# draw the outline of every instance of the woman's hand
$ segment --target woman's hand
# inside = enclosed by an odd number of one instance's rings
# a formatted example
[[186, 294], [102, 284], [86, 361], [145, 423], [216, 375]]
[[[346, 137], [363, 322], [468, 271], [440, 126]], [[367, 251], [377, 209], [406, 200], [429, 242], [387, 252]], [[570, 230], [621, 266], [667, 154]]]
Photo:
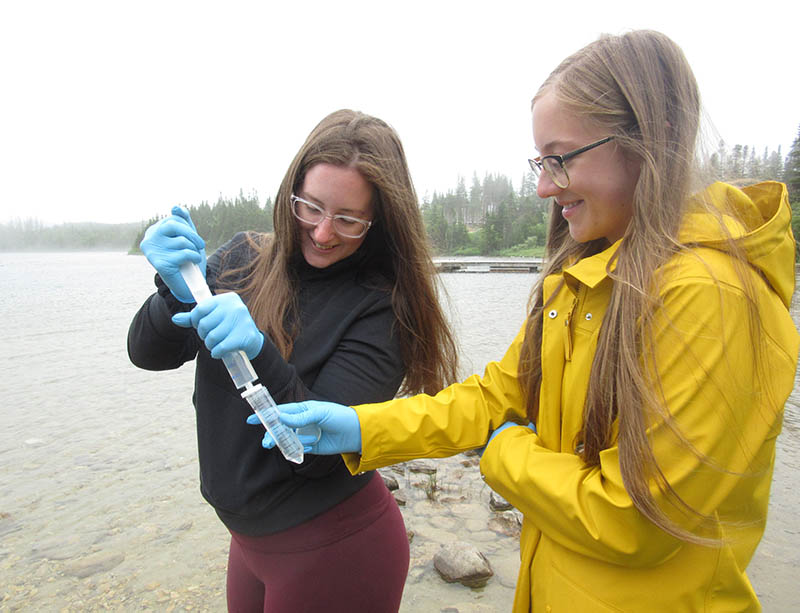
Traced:
[[213, 358], [220, 359], [224, 355], [241, 349], [251, 359], [255, 358], [261, 351], [264, 341], [264, 337], [253, 320], [246, 305], [236, 293], [230, 292], [213, 296], [203, 301], [188, 313], [178, 313], [172, 317], [172, 322], [181, 327], [194, 327], [210, 352]]
[[206, 264], [205, 243], [197, 232], [189, 214], [185, 209], [176, 206], [172, 208], [171, 215], [158, 221], [147, 229], [139, 247], [150, 263], [157, 271], [175, 298], [184, 303], [191, 303], [195, 301], [180, 272], [180, 265], [186, 262], [192, 262], [198, 265], [204, 276], [206, 272]]
[[[502, 431], [510, 427], [516, 426], [520, 426], [522, 425], [512, 421], [507, 421], [495, 430], [493, 431], [484, 447], [477, 449], [478, 457], [482, 457], [483, 454], [488, 446], [497, 435]], [[530, 429], [535, 433], [537, 432], [536, 426], [531, 422], [529, 422], [526, 427]]]
[[[310, 401], [278, 405], [281, 421], [287, 426], [298, 429], [298, 435], [306, 453], [322, 455], [330, 455], [361, 452], [361, 431], [357, 413], [350, 407], [330, 402]], [[275, 443], [269, 433], [265, 433], [261, 445], [268, 449], [274, 447]], [[252, 415], [247, 418], [247, 423], [252, 425], [261, 424], [256, 415]], [[315, 427], [319, 429], [315, 436], [303, 434], [305, 428], [310, 426], [309, 433]]]

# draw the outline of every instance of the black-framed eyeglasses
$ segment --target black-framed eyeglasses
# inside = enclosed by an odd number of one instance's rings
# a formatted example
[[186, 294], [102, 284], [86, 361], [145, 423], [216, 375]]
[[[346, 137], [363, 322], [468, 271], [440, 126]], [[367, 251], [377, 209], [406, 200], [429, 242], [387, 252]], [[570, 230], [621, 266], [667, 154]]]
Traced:
[[291, 194], [290, 198], [293, 213], [299, 221], [315, 226], [319, 225], [325, 218], [331, 219], [334, 231], [341, 236], [347, 238], [362, 238], [366, 233], [374, 222], [345, 215], [332, 215], [328, 214], [319, 206], [295, 195]]
[[567, 161], [576, 156], [608, 142], [612, 140], [615, 136], [609, 136], [602, 139], [562, 155], [547, 155], [528, 160], [531, 168], [537, 180], [538, 180], [542, 170], [546, 171], [556, 186], [562, 189], [566, 189], [569, 185], [570, 179], [565, 166]]

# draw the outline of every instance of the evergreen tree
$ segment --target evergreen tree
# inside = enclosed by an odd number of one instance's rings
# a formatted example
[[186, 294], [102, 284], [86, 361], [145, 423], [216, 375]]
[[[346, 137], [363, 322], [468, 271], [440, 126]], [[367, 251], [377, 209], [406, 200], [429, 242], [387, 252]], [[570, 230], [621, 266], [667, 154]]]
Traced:
[[723, 180], [727, 175], [728, 162], [727, 157], [727, 149], [724, 140], [720, 140], [718, 144], [717, 155], [718, 172], [714, 176], [718, 179]]
[[737, 144], [733, 149], [729, 161], [729, 165], [726, 174], [726, 179], [732, 179], [742, 177], [743, 173], [743, 149], [741, 145]]
[[435, 251], [442, 252], [446, 251], [447, 233], [447, 223], [445, 219], [440, 197], [436, 191], [430, 203], [424, 204], [422, 210], [423, 220], [428, 237]]
[[774, 151], [770, 154], [769, 159], [765, 166], [765, 178], [772, 180], [782, 180], [784, 175], [784, 170], [783, 157], [781, 153], [781, 147], [779, 146], [777, 151]]
[[755, 152], [755, 147], [751, 147], [746, 165], [745, 176], [749, 177], [756, 181], [764, 179], [761, 165], [761, 158], [756, 157]]
[[473, 173], [472, 183], [469, 194], [469, 211], [468, 218], [465, 223], [472, 225], [480, 222], [483, 218], [482, 210], [483, 192], [481, 183], [477, 177], [477, 173]]
[[502, 216], [499, 210], [488, 213], [485, 219], [480, 250], [481, 255], [490, 255], [500, 250], [502, 246]]
[[465, 180], [463, 176], [459, 176], [456, 190], [453, 201], [453, 206], [457, 213], [455, 223], [466, 223], [466, 219], [468, 215], [469, 199], [465, 184]]
[[723, 172], [722, 167], [720, 161], [720, 154], [716, 152], [710, 156], [708, 164], [708, 171], [710, 177], [716, 180], [720, 180], [723, 176]]
[[536, 195], [537, 185], [536, 179], [532, 171], [529, 171], [525, 173], [521, 182], [520, 193], [519, 192], [520, 198], [525, 198]]
[[783, 180], [786, 184], [789, 192], [790, 203], [800, 203], [800, 128], [798, 128], [798, 133], [786, 158], [783, 171]]

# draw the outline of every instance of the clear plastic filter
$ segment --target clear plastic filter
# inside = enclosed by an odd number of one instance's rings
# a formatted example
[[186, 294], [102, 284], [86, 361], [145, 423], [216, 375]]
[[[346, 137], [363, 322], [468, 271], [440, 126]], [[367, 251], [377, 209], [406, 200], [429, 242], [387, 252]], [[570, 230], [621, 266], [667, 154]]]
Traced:
[[298, 464], [302, 463], [304, 457], [303, 446], [294, 431], [283, 424], [279, 418], [279, 414], [274, 401], [268, 391], [261, 384], [257, 384], [244, 391], [241, 397], [245, 398], [275, 442], [278, 448], [287, 460]]

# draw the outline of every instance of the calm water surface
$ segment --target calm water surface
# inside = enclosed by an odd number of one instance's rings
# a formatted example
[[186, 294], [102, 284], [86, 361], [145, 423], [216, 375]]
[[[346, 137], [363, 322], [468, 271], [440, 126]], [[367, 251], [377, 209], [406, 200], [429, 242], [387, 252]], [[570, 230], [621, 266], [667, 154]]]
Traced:
[[[176, 371], [152, 373], [137, 369], [128, 362], [125, 346], [128, 322], [152, 289], [152, 270], [144, 258], [115, 253], [59, 253], [55, 254], [0, 254], [0, 312], [3, 316], [3, 350], [0, 363], [4, 399], [0, 435], [0, 611], [85, 611], [90, 610], [225, 611], [224, 588], [228, 533], [199, 494], [192, 397], [193, 368], [190, 364]], [[490, 492], [480, 478], [473, 458], [459, 456], [435, 462], [436, 478], [403, 469], [394, 472], [406, 500], [403, 512], [408, 529], [413, 532], [411, 567], [401, 610], [408, 613], [456, 607], [461, 611], [509, 611], [520, 555], [517, 538], [504, 535], [488, 505]], [[800, 456], [800, 385], [787, 403], [783, 435], [779, 439], [767, 532], [748, 571], [766, 611], [800, 610], [796, 578], [800, 565], [800, 530], [796, 518]], [[464, 376], [482, 370], [487, 361], [500, 358], [522, 323], [533, 274], [452, 274], [443, 276], [451, 314], [462, 347]], [[444, 583], [433, 568], [432, 558], [442, 543], [466, 539], [480, 548], [491, 562], [496, 575], [480, 591]]]

